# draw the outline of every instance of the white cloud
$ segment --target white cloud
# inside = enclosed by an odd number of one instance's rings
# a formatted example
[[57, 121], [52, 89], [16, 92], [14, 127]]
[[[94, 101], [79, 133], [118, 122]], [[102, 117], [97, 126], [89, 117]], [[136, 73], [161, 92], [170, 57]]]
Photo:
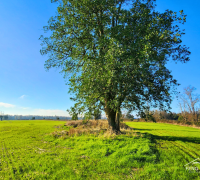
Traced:
[[49, 109], [34, 109], [34, 114], [36, 115], [40, 115], [53, 116], [57, 115], [58, 116], [69, 116], [69, 115], [66, 111], [62, 110], [54, 109], [55, 110]]
[[0, 102], [0, 106], [2, 107], [11, 108], [9, 107], [14, 107], [16, 106], [11, 104]]
[[20, 99], [24, 99], [26, 96], [27, 95], [24, 95], [20, 96]]

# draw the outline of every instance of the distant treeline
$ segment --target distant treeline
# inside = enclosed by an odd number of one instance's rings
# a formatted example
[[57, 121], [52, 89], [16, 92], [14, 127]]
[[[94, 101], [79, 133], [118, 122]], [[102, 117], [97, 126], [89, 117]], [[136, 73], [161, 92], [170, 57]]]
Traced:
[[71, 117], [63, 116], [47, 116], [31, 115], [1, 115], [2, 120], [34, 120], [45, 119], [60, 120], [64, 120], [69, 119], [70, 121]]
[[144, 117], [137, 120], [140, 121], [149, 121], [158, 122], [169, 123], [173, 123], [189, 125], [193, 125], [200, 126], [200, 111], [191, 112], [185, 111], [180, 112], [182, 113], [178, 113], [162, 111], [154, 110], [156, 111], [149, 111], [149, 113]]
[[181, 112], [179, 113], [170, 112], [162, 111], [154, 110], [156, 111], [150, 111], [150, 107], [148, 108], [147, 109], [141, 118], [140, 121], [148, 121], [161, 122], [174, 123], [183, 124], [200, 126], [200, 110], [199, 106], [200, 100], [200, 95], [198, 94], [194, 94], [195, 88], [191, 86], [185, 87], [183, 93], [178, 96], [179, 101], [179, 105]]

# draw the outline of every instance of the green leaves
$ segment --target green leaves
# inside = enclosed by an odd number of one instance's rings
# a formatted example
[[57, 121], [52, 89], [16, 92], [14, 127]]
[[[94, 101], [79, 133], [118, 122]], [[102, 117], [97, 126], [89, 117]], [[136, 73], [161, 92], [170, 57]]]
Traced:
[[179, 11], [181, 16], [183, 14], [183, 10]]
[[163, 13], [155, 12], [154, 10], [155, 4], [153, 0], [142, 2], [138, 0], [133, 2], [129, 10], [123, 8], [128, 1], [124, 0], [112, 0], [108, 1], [104, 0], [89, 1], [81, 0], [77, 1], [71, 0], [63, 0], [58, 7], [57, 16], [50, 18], [48, 26], [44, 27], [45, 32], [49, 30], [53, 32], [49, 37], [41, 38], [44, 47], [40, 50], [42, 55], [48, 54], [49, 58], [44, 65], [48, 69], [52, 67], [61, 67], [62, 70], [69, 79], [68, 85], [72, 86], [69, 92], [74, 94], [76, 98], [74, 99], [80, 107], [86, 107], [99, 106], [103, 109], [106, 103], [111, 109], [116, 110], [120, 107], [121, 108], [131, 107], [140, 111], [143, 109], [145, 102], [150, 101], [152, 105], [166, 106], [170, 106], [170, 98], [169, 94], [177, 84], [170, 72], [165, 66], [170, 56], [175, 61], [180, 61], [185, 62], [189, 61], [190, 52], [187, 47], [181, 45], [181, 36], [185, 33], [173, 22], [178, 21], [184, 24], [186, 15], [184, 15], [182, 10], [179, 17], [176, 12], [167, 10]]

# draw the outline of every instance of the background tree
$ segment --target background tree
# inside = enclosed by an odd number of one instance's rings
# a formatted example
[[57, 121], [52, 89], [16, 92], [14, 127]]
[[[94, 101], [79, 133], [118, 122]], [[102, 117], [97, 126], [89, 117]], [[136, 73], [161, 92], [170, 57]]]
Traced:
[[128, 111], [126, 115], [126, 118], [129, 119], [134, 119], [134, 117], [131, 113], [131, 111]]
[[[186, 22], [186, 16], [181, 10], [179, 15], [175, 12], [167, 10], [163, 13], [155, 12], [155, 0], [136, 0], [132, 1], [126, 0], [61, 0], [59, 3], [56, 16], [50, 18], [48, 25], [44, 27], [45, 32], [49, 30], [53, 33], [48, 37], [41, 36], [42, 44], [44, 46], [41, 50], [42, 55], [49, 54], [49, 57], [45, 64], [45, 68], [57, 67], [62, 68], [66, 78], [69, 78], [70, 92], [74, 94], [73, 98], [80, 109], [86, 107], [90, 107], [97, 104], [105, 111], [111, 131], [116, 132], [120, 131], [119, 122], [119, 117], [121, 108], [135, 110], [142, 112], [145, 108], [145, 104], [148, 100], [153, 107], [158, 107], [162, 109], [170, 107], [171, 99], [170, 93], [175, 90], [174, 87], [178, 84], [165, 65], [171, 56], [173, 61], [189, 62], [189, 52], [187, 47], [183, 45], [181, 38], [184, 33], [177, 24]], [[130, 10], [125, 8], [126, 3], [129, 3]], [[54, 3], [59, 1], [53, 0]]]
[[98, 109], [94, 110], [94, 111], [93, 115], [95, 120], [101, 119], [101, 111]]
[[128, 112], [128, 110], [124, 109], [125, 110], [121, 110], [120, 117], [121, 119], [125, 119]]
[[[101, 108], [99, 104], [98, 106], [94, 104], [88, 107], [86, 107], [80, 106], [80, 103], [77, 103], [74, 105], [75, 106], [70, 108], [75, 110], [76, 108], [76, 112], [79, 114], [84, 114], [84, 119], [93, 119], [98, 120], [96, 119], [101, 119]], [[69, 112], [72, 110], [66, 110]], [[71, 99], [73, 99], [72, 97]]]
[[101, 114], [100, 107], [98, 106], [93, 106], [95, 105], [91, 106], [88, 108], [88, 111], [87, 113], [89, 116], [91, 120], [92, 118], [96, 120], [99, 119], [101, 119]]
[[92, 115], [88, 113], [85, 113], [83, 119], [84, 120], [88, 120], [92, 119]]
[[72, 120], [78, 120], [78, 114], [74, 114], [73, 113], [71, 121]]
[[199, 96], [200, 95], [196, 95], [193, 93], [196, 89], [196, 88], [189, 86], [184, 89], [184, 93], [187, 97], [186, 98], [183, 96], [182, 96], [184, 101], [185, 101], [189, 110], [189, 112], [193, 114], [194, 116], [196, 112], [196, 106], [199, 101], [200, 101]]
[[179, 104], [181, 111], [181, 115], [183, 116], [179, 119], [184, 119], [186, 121], [190, 120], [191, 121], [198, 121], [199, 108], [197, 106], [200, 101], [200, 99], [199, 95], [193, 93], [196, 89], [195, 87], [189, 86], [185, 88], [184, 87], [184, 92], [179, 97]]
[[79, 112], [75, 107], [72, 107], [68, 110], [67, 110], [70, 116], [72, 117], [71, 120], [78, 120], [78, 116]]

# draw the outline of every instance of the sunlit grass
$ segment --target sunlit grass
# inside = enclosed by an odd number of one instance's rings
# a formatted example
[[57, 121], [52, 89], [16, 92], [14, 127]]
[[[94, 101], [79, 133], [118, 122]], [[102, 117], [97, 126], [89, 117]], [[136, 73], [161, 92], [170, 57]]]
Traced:
[[[158, 178], [165, 179], [200, 179], [200, 171], [190, 171], [186, 170], [186, 164], [200, 157], [200, 130], [194, 128], [175, 125], [166, 124], [162, 123], [156, 123], [134, 122], [127, 122], [126, 124], [134, 128], [136, 132], [144, 133], [152, 139], [152, 143], [156, 145], [157, 152], [157, 156], [160, 160], [155, 164], [151, 164], [148, 176], [151, 178], [160, 179]], [[194, 167], [196, 167], [200, 170], [199, 163]]]
[[55, 138], [52, 134], [53, 130], [62, 131], [69, 128], [62, 126], [59, 128], [54, 128], [56, 126], [64, 124], [64, 122], [52, 121], [3, 121], [0, 125], [0, 151], [1, 155], [0, 172], [0, 179], [107, 179], [120, 179], [132, 177], [131, 173], [139, 171], [144, 165], [155, 161], [156, 157], [150, 146], [150, 140], [139, 136], [125, 135], [106, 137], [102, 136], [88, 135], [75, 136], [66, 138]]
[[[62, 179], [198, 179], [200, 174], [193, 171], [187, 171], [184, 165], [189, 162], [199, 157], [200, 153], [200, 129], [157, 123], [126, 122], [135, 129], [128, 133], [116, 136], [105, 136], [105, 134], [90, 134], [76, 135], [71, 136], [57, 132], [68, 132], [70, 128], [63, 125], [67, 122], [59, 121], [4, 121], [0, 122], [0, 179]], [[59, 133], [59, 136], [54, 135]]]

